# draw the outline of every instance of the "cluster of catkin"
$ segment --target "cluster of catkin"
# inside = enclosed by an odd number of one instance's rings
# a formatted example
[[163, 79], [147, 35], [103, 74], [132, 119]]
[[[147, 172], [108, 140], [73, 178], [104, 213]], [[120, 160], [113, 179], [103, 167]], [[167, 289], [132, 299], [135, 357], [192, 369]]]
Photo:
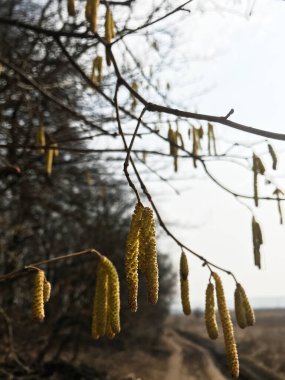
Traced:
[[[86, 20], [90, 23], [91, 31], [96, 34], [98, 30], [98, 13], [100, 2], [100, 0], [87, 0], [85, 10], [85, 16]], [[115, 25], [113, 17], [112, 12], [108, 3], [106, 3], [105, 26], [105, 40], [107, 44], [111, 43], [113, 38], [116, 36]], [[75, 0], [67, 0], [67, 8], [69, 16], [75, 16], [76, 12], [75, 5]], [[108, 66], [112, 65], [111, 64], [110, 52], [108, 47], [106, 47], [106, 61]], [[102, 72], [102, 64], [100, 69], [97, 70]], [[100, 60], [97, 64], [101, 65]]]
[[114, 266], [110, 260], [103, 256], [101, 256], [97, 269], [96, 286], [93, 304], [92, 319], [92, 338], [98, 339], [101, 337], [106, 336], [111, 339], [120, 332], [120, 291], [118, 274]]
[[36, 272], [34, 280], [33, 297], [33, 315], [35, 320], [41, 321], [44, 319], [45, 315], [44, 305], [49, 301], [51, 292], [51, 286], [50, 282], [46, 279], [44, 271], [38, 269]]
[[178, 144], [180, 141], [180, 145], [184, 150], [184, 143], [182, 135], [179, 131], [178, 126], [178, 124], [176, 130], [173, 130], [170, 123], [169, 124], [168, 135], [168, 139], [170, 147], [170, 154], [173, 158], [174, 166], [174, 171], [177, 172], [178, 170]]
[[[85, 8], [85, 16], [86, 20], [90, 23], [91, 30], [93, 33], [97, 33], [98, 27], [98, 13], [100, 2], [100, 0], [87, 0]], [[115, 36], [115, 26], [112, 14], [108, 2], [106, 5], [107, 11], [106, 9], [105, 28], [105, 39], [109, 44]], [[76, 11], [75, 0], [67, 0], [67, 9], [69, 16], [75, 17]]]
[[[238, 378], [239, 374], [239, 362], [233, 327], [230, 314], [227, 305], [222, 282], [220, 276], [216, 273], [212, 271], [212, 277], [214, 278], [215, 284], [209, 282], [206, 290], [205, 321], [206, 327], [208, 334], [211, 339], [217, 339], [219, 334], [215, 311], [215, 289], [216, 291], [216, 296], [219, 314], [223, 332], [226, 350], [227, 360], [230, 371], [233, 378]], [[241, 284], [237, 283], [234, 295], [235, 301], [235, 313], [238, 326], [244, 329], [245, 327], [254, 325], [255, 321], [255, 315], [244, 289]]]
[[147, 281], [148, 299], [149, 303], [156, 304], [158, 299], [159, 278], [156, 247], [155, 228], [155, 222], [152, 208], [144, 207], [141, 203], [137, 203], [131, 221], [129, 233], [127, 239], [125, 261], [125, 268], [127, 285], [128, 301], [129, 307], [132, 312], [136, 312], [138, 307], [138, 299], [139, 271], [145, 275]]
[[58, 143], [50, 143], [47, 147], [46, 139], [46, 135], [45, 128], [42, 126], [37, 129], [36, 134], [36, 144], [38, 148], [37, 149], [38, 153], [45, 155], [46, 169], [46, 173], [50, 176], [52, 172], [53, 164], [53, 158], [59, 155]]

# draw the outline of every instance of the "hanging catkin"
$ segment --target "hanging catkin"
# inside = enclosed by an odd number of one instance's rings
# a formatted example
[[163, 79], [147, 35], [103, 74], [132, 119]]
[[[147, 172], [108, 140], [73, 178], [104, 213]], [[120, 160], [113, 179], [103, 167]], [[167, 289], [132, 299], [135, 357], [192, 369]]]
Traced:
[[44, 303], [47, 303], [49, 301], [51, 293], [51, 284], [45, 277], [44, 282], [43, 295], [44, 299]]
[[121, 328], [120, 323], [120, 291], [119, 278], [116, 269], [110, 260], [105, 257], [101, 257], [102, 265], [107, 274], [108, 278], [109, 296], [108, 298], [108, 292], [106, 295], [107, 302], [109, 300], [109, 305], [108, 309], [110, 314], [110, 325], [113, 333], [118, 334]]
[[43, 271], [41, 270], [37, 270], [35, 276], [34, 280], [33, 299], [33, 313], [34, 319], [41, 321], [43, 320], [45, 316], [44, 309], [44, 285], [45, 275]]
[[278, 188], [277, 187], [273, 193], [276, 197], [278, 210], [280, 223], [282, 226], [283, 222], [283, 217], [281, 204], [280, 195], [284, 196], [284, 192], [280, 189]]
[[255, 315], [245, 291], [243, 287], [238, 282], [237, 287], [237, 288], [241, 296], [242, 301], [245, 315], [247, 326], [253, 326], [255, 323]]
[[257, 162], [257, 158], [255, 154], [253, 154], [253, 166], [254, 184], [254, 198], [255, 206], [258, 207], [258, 177]]
[[239, 375], [239, 365], [238, 354], [234, 334], [232, 322], [226, 302], [224, 291], [221, 279], [217, 273], [213, 272], [213, 276], [215, 281], [216, 287], [216, 292], [218, 308], [222, 326], [223, 331], [226, 350], [227, 359], [231, 374], [233, 378], [237, 379]]
[[188, 276], [189, 270], [188, 266], [187, 257], [184, 251], [181, 252], [180, 263], [180, 280], [181, 296], [181, 300], [183, 312], [186, 316], [191, 314], [191, 309], [189, 295], [189, 287]]
[[207, 332], [210, 338], [214, 340], [215, 339], [217, 339], [219, 334], [218, 327], [216, 319], [215, 310], [215, 302], [214, 293], [215, 289], [213, 284], [209, 283], [206, 290], [205, 314], [205, 321]]
[[215, 155], [217, 155], [216, 142], [214, 131], [214, 128], [212, 124], [210, 123], [208, 123], [208, 134], [207, 132], [208, 140], [208, 154], [211, 155], [212, 155], [212, 148], [213, 146], [213, 151]]
[[52, 149], [48, 149], [46, 153], [46, 172], [48, 176], [50, 176], [52, 172], [53, 162], [54, 150]]
[[137, 203], [134, 212], [132, 216], [130, 228], [129, 233], [127, 239], [125, 261], [125, 268], [127, 285], [128, 301], [129, 307], [132, 312], [137, 312], [138, 282], [138, 268], [139, 244], [140, 232], [142, 215], [144, 207], [141, 203]]
[[[137, 100], [136, 98], [132, 93], [131, 98], [132, 98], [131, 109], [132, 112], [135, 111], [137, 104]], [[131, 88], [136, 92], [137, 92], [139, 87], [137, 82], [135, 81], [133, 81], [131, 85]]]
[[69, 16], [73, 16], [71, 17], [75, 16], [75, 0], [68, 0], [67, 7]]
[[96, 84], [100, 84], [102, 80], [102, 76], [103, 60], [102, 56], [97, 56], [93, 61], [92, 69], [91, 80]]
[[235, 314], [237, 323], [240, 328], [244, 329], [247, 325], [247, 321], [246, 317], [245, 312], [243, 301], [241, 293], [238, 287], [236, 287], [234, 295], [235, 307]]
[[97, 33], [98, 23], [98, 10], [100, 2], [100, 0], [88, 0], [86, 7], [86, 17], [89, 22], [90, 20], [91, 26], [91, 30], [93, 33]]
[[254, 257], [254, 262], [256, 266], [260, 269], [261, 269], [261, 259], [260, 248], [263, 243], [263, 241], [262, 232], [259, 224], [256, 220], [254, 216], [252, 218], [252, 235], [253, 239]]
[[199, 144], [199, 130], [197, 129], [193, 126], [192, 131], [193, 147], [192, 151], [193, 157], [193, 164], [196, 169], [197, 167], [197, 158], [196, 158], [198, 154]]
[[258, 156], [253, 153], [253, 169], [252, 167], [254, 178], [254, 196], [255, 206], [258, 207], [259, 200], [258, 195], [258, 174], [264, 175], [265, 171], [265, 168], [261, 160]]
[[146, 206], [143, 211], [141, 227], [141, 237], [140, 242], [144, 245], [145, 263], [145, 273], [147, 282], [148, 296], [148, 301], [152, 304], [156, 304], [158, 299], [158, 292], [159, 286], [158, 277], [159, 279], [156, 248], [155, 227], [155, 223], [152, 209]]
[[277, 168], [278, 161], [276, 153], [272, 145], [270, 144], [268, 144], [268, 149], [272, 159], [272, 169], [274, 170], [278, 169]]
[[[114, 24], [112, 14], [109, 6], [108, 4], [106, 8], [105, 23], [105, 39], [108, 44], [110, 44], [112, 40], [112, 38], [114, 34]], [[106, 61], [108, 66], [112, 65], [111, 64], [111, 60], [109, 50], [107, 46], [106, 48]]]

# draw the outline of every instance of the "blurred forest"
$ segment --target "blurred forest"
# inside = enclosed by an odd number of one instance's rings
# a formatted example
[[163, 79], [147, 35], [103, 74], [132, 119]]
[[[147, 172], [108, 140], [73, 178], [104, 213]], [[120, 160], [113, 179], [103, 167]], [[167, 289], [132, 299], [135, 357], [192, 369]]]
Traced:
[[[126, 195], [127, 187], [123, 181], [115, 178], [110, 169], [111, 162], [101, 160], [96, 153], [89, 155], [83, 154], [90, 137], [82, 137], [81, 126], [72, 113], [60, 109], [32, 89], [20, 76], [4, 69], [0, 76], [1, 117], [0, 144], [9, 146], [8, 150], [0, 150], [0, 190], [1, 194], [0, 211], [0, 248], [1, 272], [6, 273], [30, 263], [93, 247], [107, 254], [117, 268], [120, 278], [125, 278], [123, 273], [125, 244], [133, 200]], [[121, 286], [121, 301], [122, 333], [113, 340], [111, 348], [108, 341], [93, 341], [90, 335], [91, 303], [95, 284], [95, 260], [91, 257], [71, 259], [46, 268], [46, 273], [52, 285], [52, 301], [48, 306], [44, 325], [32, 322], [31, 305], [32, 274], [8, 283], [1, 283], [1, 351], [0, 378], [11, 372], [19, 376], [32, 372], [31, 378], [50, 378], [49, 369], [41, 364], [47, 361], [55, 363], [62, 358], [76, 360], [78, 352], [90, 350], [95, 346], [101, 350], [122, 350], [128, 344], [150, 346], [158, 339], [164, 320], [167, 315], [172, 294], [173, 274], [169, 260], [165, 255], [160, 254], [160, 298], [157, 307], [147, 305], [144, 285], [140, 294], [140, 312], [136, 314], [127, 313], [125, 287]], [[49, 37], [0, 25], [1, 41], [1, 56], [41, 83], [59, 99], [64, 98], [71, 111], [84, 105], [86, 112], [94, 106], [88, 100], [87, 88], [79, 84], [78, 78], [66, 63], [66, 59], [56, 45]], [[48, 1], [44, 8], [39, 2], [21, 1], [1, 1], [0, 17], [9, 17], [32, 23], [38, 15], [38, 24], [48, 27], [54, 25], [54, 16], [58, 6], [57, 2]], [[45, 158], [35, 150], [26, 149], [26, 145], [35, 145], [36, 130], [42, 125], [46, 127], [50, 142], [56, 141], [68, 148], [74, 147], [80, 151], [75, 154], [62, 151], [54, 163], [52, 177], [45, 173]], [[75, 51], [78, 59], [91, 46], [71, 41], [67, 47]], [[62, 365], [63, 378], [73, 378], [71, 373]], [[98, 120], [104, 124], [104, 116], [97, 113]], [[101, 108], [96, 104], [97, 112]], [[75, 29], [79, 26], [69, 25]]]

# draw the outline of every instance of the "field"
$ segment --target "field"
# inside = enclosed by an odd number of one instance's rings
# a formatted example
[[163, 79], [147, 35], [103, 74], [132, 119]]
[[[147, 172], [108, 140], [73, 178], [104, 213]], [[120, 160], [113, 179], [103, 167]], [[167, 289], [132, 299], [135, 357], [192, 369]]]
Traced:
[[[201, 379], [221, 380], [230, 378], [227, 371], [222, 336], [215, 342], [210, 341], [206, 336], [203, 317], [198, 315], [190, 317], [178, 316], [169, 317], [161, 343], [153, 345], [150, 349], [132, 349], [128, 351], [114, 352], [106, 360], [106, 355], [100, 358], [100, 352], [96, 358], [96, 367], [106, 373], [108, 379], [131, 380], [139, 379], [144, 380], [196, 380]], [[240, 356], [241, 372], [240, 379], [249, 380], [270, 380], [285, 379], [285, 310], [267, 310], [257, 312], [257, 323], [255, 327], [244, 330], [236, 329], [236, 335]]]

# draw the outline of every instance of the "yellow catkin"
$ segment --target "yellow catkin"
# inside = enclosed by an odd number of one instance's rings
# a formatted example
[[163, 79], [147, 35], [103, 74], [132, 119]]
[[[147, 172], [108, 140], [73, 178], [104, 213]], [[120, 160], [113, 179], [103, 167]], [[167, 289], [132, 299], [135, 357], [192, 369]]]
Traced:
[[120, 323], [120, 291], [119, 278], [116, 269], [110, 260], [109, 261], [106, 257], [102, 257], [102, 265], [108, 276], [109, 297], [106, 295], [107, 300], [109, 299], [109, 303], [108, 307], [110, 320], [110, 325], [113, 333], [118, 334], [121, 328]]
[[111, 12], [111, 25], [112, 39], [116, 37], [115, 23], [113, 18], [113, 14]]
[[49, 301], [51, 293], [51, 284], [45, 277], [44, 282], [43, 295], [44, 299], [44, 303], [47, 303]]
[[168, 136], [167, 136], [169, 143], [170, 151], [169, 153], [172, 157], [174, 154], [174, 147], [173, 142], [175, 137], [174, 136], [174, 132], [172, 128], [171, 127], [170, 123], [169, 122]]
[[193, 126], [192, 132], [193, 146], [192, 150], [193, 158], [193, 162], [194, 168], [197, 168], [197, 160], [196, 156], [198, 155], [199, 141], [199, 137], [198, 130], [194, 127]]
[[49, 174], [49, 177], [52, 173], [53, 162], [54, 150], [52, 149], [48, 149], [46, 155], [46, 172], [48, 176]]
[[254, 258], [254, 262], [256, 266], [260, 269], [261, 269], [261, 259], [260, 248], [263, 243], [263, 241], [262, 232], [259, 224], [256, 220], [254, 216], [252, 219], [252, 234], [253, 238]]
[[[135, 96], [133, 94], [132, 96], [131, 111], [133, 112], [136, 108], [137, 104], [137, 100]], [[138, 83], [135, 81], [133, 81], [131, 85], [132, 89], [137, 92], [139, 87], [138, 88]]]
[[69, 16], [73, 16], [71, 17], [75, 16], [75, 0], [68, 0], [67, 7]]
[[237, 283], [237, 288], [241, 296], [242, 301], [244, 309], [246, 319], [248, 327], [249, 326], [253, 326], [255, 323], [255, 316], [254, 311], [251, 305], [244, 289], [241, 285], [241, 284]]
[[144, 207], [141, 203], [137, 203], [132, 218], [130, 228], [127, 239], [125, 261], [125, 267], [127, 286], [128, 301], [129, 307], [132, 312], [137, 312], [138, 281], [138, 273], [139, 239], [141, 223], [141, 220]]
[[243, 329], [247, 326], [247, 321], [244, 308], [243, 299], [240, 291], [238, 287], [236, 287], [234, 295], [235, 306], [235, 310], [236, 320], [239, 327]]
[[45, 136], [45, 129], [44, 127], [40, 127], [37, 129], [36, 136], [36, 145], [40, 146], [37, 150], [38, 153], [44, 154], [45, 150], [46, 141]]
[[253, 153], [253, 165], [254, 183], [254, 196], [255, 206], [258, 207], [259, 200], [258, 197], [258, 174], [264, 175], [265, 171], [265, 168], [262, 161], [258, 156]]
[[180, 142], [182, 148], [185, 149], [185, 146], [183, 137], [181, 133], [179, 132], [178, 131], [178, 135]]
[[208, 138], [208, 154], [211, 155], [212, 153], [212, 148], [213, 146], [213, 151], [215, 155], [217, 155], [216, 142], [215, 136], [214, 129], [213, 125], [210, 123], [208, 123], [208, 134], [207, 132]]
[[156, 247], [155, 228], [155, 223], [152, 209], [146, 206], [143, 211], [142, 221], [141, 226], [141, 232], [142, 236], [141, 240], [144, 245], [145, 253], [145, 273], [147, 282], [148, 296], [148, 301], [152, 304], [156, 304], [158, 299], [159, 278]]
[[272, 169], [275, 170], [277, 169], [277, 164], [278, 162], [276, 153], [272, 145], [270, 144], [268, 144], [268, 149], [272, 159]]
[[[199, 140], [203, 139], [204, 133], [203, 127], [201, 125], [200, 128], [199, 127], [198, 132]], [[200, 141], [199, 142], [200, 144]]]
[[178, 129], [174, 132], [173, 137], [173, 141], [175, 145], [173, 147], [174, 164], [174, 171], [177, 172], [178, 172], [178, 148], [177, 144], [178, 144], [179, 133]]
[[257, 157], [254, 153], [253, 155], [253, 167], [254, 185], [254, 198], [255, 206], [258, 207], [258, 188], [258, 168]]
[[218, 308], [222, 326], [223, 331], [226, 350], [227, 358], [228, 365], [233, 378], [237, 379], [239, 375], [239, 362], [237, 349], [234, 334], [233, 327], [229, 311], [227, 305], [223, 287], [221, 279], [217, 273], [213, 272], [213, 276], [215, 281], [216, 287], [216, 292]]
[[191, 309], [189, 295], [189, 287], [188, 276], [189, 270], [188, 265], [187, 258], [186, 254], [182, 251], [180, 259], [180, 280], [181, 296], [181, 300], [183, 312], [186, 316], [191, 314]]
[[96, 286], [94, 299], [93, 303], [92, 324], [92, 335], [95, 339], [104, 336], [106, 332], [107, 314], [107, 308], [108, 280], [108, 276], [106, 271], [100, 260], [97, 269]]
[[[108, 44], [110, 44], [112, 40], [113, 32], [113, 27], [112, 14], [109, 5], [107, 5], [106, 13], [105, 18], [105, 39]], [[109, 50], [106, 46], [106, 61], [108, 66], [112, 65], [111, 64], [111, 60], [109, 52]]]
[[100, 84], [100, 83], [102, 80], [102, 76], [103, 60], [102, 56], [98, 56], [93, 60], [93, 64], [91, 77], [92, 81], [96, 84]]
[[112, 314], [111, 307], [111, 290], [110, 292], [111, 288], [109, 285], [108, 289], [107, 302], [107, 315], [106, 330], [106, 334], [107, 338], [112, 339], [115, 337], [115, 334], [112, 329], [111, 320], [111, 312]]
[[53, 153], [54, 157], [58, 157], [59, 155], [59, 151], [58, 144], [56, 143], [54, 143], [49, 146], [52, 148], [53, 148]]
[[94, 34], [95, 33], [97, 32], [98, 24], [98, 10], [100, 2], [100, 0], [90, 0], [87, 5], [86, 8], [86, 18], [90, 20], [91, 26], [91, 30]]
[[217, 339], [219, 334], [218, 327], [216, 319], [215, 310], [215, 306], [214, 291], [215, 291], [213, 283], [209, 283], [206, 290], [205, 314], [205, 321], [207, 332], [210, 338], [214, 340], [215, 339]]
[[43, 271], [41, 270], [37, 270], [34, 280], [33, 299], [33, 313], [34, 319], [41, 321], [43, 320], [45, 316], [44, 309], [44, 285], [45, 275]]
[[282, 210], [281, 206], [280, 195], [283, 196], [284, 196], [284, 192], [280, 189], [278, 188], [277, 187], [273, 193], [276, 197], [278, 209], [280, 223], [282, 226], [283, 222], [283, 217]]

